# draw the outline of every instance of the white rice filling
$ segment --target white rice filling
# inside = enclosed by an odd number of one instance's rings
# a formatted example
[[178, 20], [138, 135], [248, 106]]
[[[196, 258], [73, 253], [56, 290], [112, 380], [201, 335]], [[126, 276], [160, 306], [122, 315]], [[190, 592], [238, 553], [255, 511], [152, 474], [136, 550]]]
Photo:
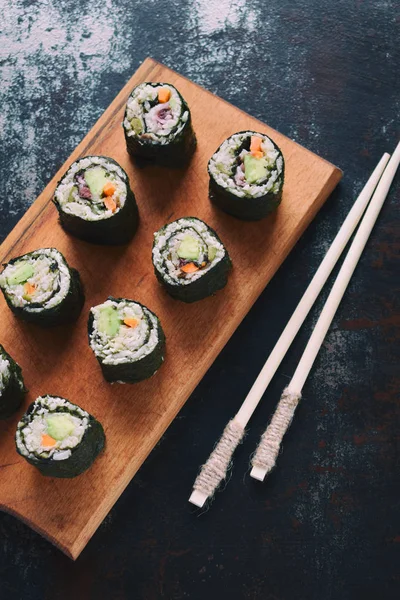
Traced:
[[[90, 309], [94, 318], [93, 323], [93, 330], [90, 336], [89, 344], [96, 356], [105, 364], [113, 365], [140, 360], [152, 352], [159, 342], [158, 333], [158, 319], [151, 311], [137, 303], [127, 300], [116, 301], [112, 300], [107, 301]], [[121, 324], [118, 333], [111, 337], [98, 329], [98, 320], [103, 307], [112, 307], [117, 310]], [[137, 327], [128, 327], [123, 321], [131, 318], [137, 319], [138, 323]]]
[[[14, 307], [24, 308], [27, 312], [38, 313], [45, 309], [49, 309], [55, 306], [61, 302], [68, 292], [71, 278], [69, 269], [62, 255], [54, 248], [36, 250], [33, 254], [23, 256], [12, 264], [8, 264], [0, 275], [0, 286], [5, 292], [12, 303]], [[18, 270], [22, 262], [26, 263], [32, 266], [34, 274], [22, 283], [18, 283], [14, 285], [10, 285], [8, 281]], [[25, 283], [29, 283], [36, 288], [32, 295], [28, 296], [25, 291]], [[57, 265], [56, 271], [50, 268], [56, 261]], [[31, 302], [42, 306], [36, 307], [30, 307]]]
[[[161, 83], [155, 87], [146, 83], [143, 83], [135, 88], [128, 100], [126, 115], [123, 124], [127, 135], [131, 137], [135, 136], [162, 144], [167, 144], [182, 131], [189, 117], [189, 112], [183, 109], [182, 101], [177, 91], [173, 86]], [[157, 99], [159, 88], [165, 88], [169, 90], [171, 94], [169, 101], [165, 103], [161, 103], [151, 106], [151, 103]], [[138, 120], [140, 132], [136, 131], [132, 123], [132, 119]], [[166, 115], [160, 118], [160, 111], [165, 111]]]
[[0, 354], [0, 394], [3, 392], [6, 385], [9, 379], [10, 375], [10, 364], [7, 358], [6, 358]]
[[269, 192], [276, 194], [280, 189], [282, 184], [283, 158], [268, 136], [260, 134], [256, 134], [262, 138], [261, 147], [270, 169], [267, 180], [261, 185], [246, 183], [244, 180], [243, 185], [238, 185], [235, 179], [235, 173], [232, 174], [232, 167], [236, 162], [237, 156], [236, 151], [242, 144], [245, 138], [254, 134], [254, 132], [249, 131], [247, 132], [235, 134], [224, 141], [220, 147], [211, 158], [208, 165], [209, 172], [217, 184], [239, 197], [251, 197], [256, 198], [264, 195]]
[[[127, 195], [127, 187], [124, 173], [121, 168], [117, 165], [100, 156], [94, 156], [81, 159], [75, 162], [70, 168], [57, 187], [54, 196], [63, 212], [80, 217], [88, 221], [96, 221], [110, 218], [121, 210], [125, 203]], [[90, 201], [84, 198], [80, 197], [76, 180], [74, 178], [76, 173], [87, 170], [91, 167], [102, 166], [108, 173], [107, 179], [116, 186], [116, 191], [109, 198], [113, 200], [117, 206], [114, 212], [106, 207], [104, 203], [104, 199], [99, 195], [92, 195]]]
[[[49, 396], [36, 398], [34, 411], [30, 415], [31, 419], [29, 423], [19, 422], [16, 435], [16, 443], [20, 451], [24, 456], [33, 457], [51, 458], [54, 460], [64, 460], [70, 457], [74, 448], [80, 443], [89, 424], [89, 415], [86, 411], [62, 398]], [[57, 440], [55, 445], [51, 447], [42, 445], [42, 436], [47, 434], [48, 424], [47, 426], [46, 418], [54, 414], [63, 414], [68, 416], [74, 426], [74, 428], [70, 435], [61, 440]]]
[[[224, 246], [209, 229], [205, 223], [200, 220], [193, 218], [182, 218], [171, 223], [161, 230], [155, 233], [155, 242], [152, 253], [154, 266], [162, 276], [165, 281], [174, 284], [188, 285], [200, 278], [213, 268], [216, 264], [222, 260], [226, 253]], [[205, 244], [205, 253], [207, 256], [210, 248], [215, 248], [216, 253], [214, 258], [203, 268], [197, 271], [190, 273], [184, 273], [182, 272], [177, 251], [182, 240], [187, 234], [195, 236], [196, 238], [200, 235]]]

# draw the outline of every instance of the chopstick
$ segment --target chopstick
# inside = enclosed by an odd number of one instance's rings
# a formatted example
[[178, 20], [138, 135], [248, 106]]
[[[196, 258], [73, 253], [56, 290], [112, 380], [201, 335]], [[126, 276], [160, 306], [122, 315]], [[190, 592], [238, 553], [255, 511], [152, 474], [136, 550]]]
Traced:
[[208, 459], [202, 467], [195, 481], [189, 501], [199, 507], [203, 506], [208, 498], [213, 496], [216, 489], [225, 478], [229, 469], [234, 451], [242, 440], [245, 433], [245, 428], [287, 351], [313, 305], [320, 292], [361, 218], [390, 157], [386, 152], [382, 157], [351, 209], [292, 316], [282, 333], [264, 366], [235, 417], [229, 421], [222, 435]]
[[297, 406], [301, 398], [301, 392], [329, 328], [370, 235], [387, 195], [400, 161], [400, 143], [399, 143], [383, 174], [346, 256], [310, 338], [294, 374], [290, 382], [284, 391], [269, 425], [263, 435], [251, 461], [252, 467], [250, 476], [263, 482], [265, 476], [274, 468], [282, 440], [293, 418]]

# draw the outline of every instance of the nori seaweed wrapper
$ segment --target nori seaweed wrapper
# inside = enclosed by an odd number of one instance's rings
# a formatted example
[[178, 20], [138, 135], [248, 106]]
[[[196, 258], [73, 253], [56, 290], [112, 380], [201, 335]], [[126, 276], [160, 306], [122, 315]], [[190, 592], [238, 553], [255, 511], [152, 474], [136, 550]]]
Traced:
[[[164, 144], [159, 143], [155, 140], [136, 136], [129, 136], [125, 127], [123, 126], [128, 153], [134, 158], [162, 165], [168, 167], [185, 167], [190, 160], [197, 146], [197, 140], [192, 125], [192, 120], [190, 110], [186, 102], [178, 90], [171, 84], [167, 84], [171, 87], [175, 89], [181, 99], [182, 105], [181, 117], [186, 110], [188, 113], [188, 118], [182, 130], [176, 135], [168, 143]], [[145, 84], [153, 87], [157, 87], [161, 84], [148, 82]], [[124, 122], [127, 117], [127, 108], [125, 109]], [[178, 121], [177, 128], [180, 122]]]
[[[80, 442], [75, 448], [71, 449], [71, 456], [63, 460], [54, 460], [51, 458], [42, 458], [24, 455], [16, 443], [16, 450], [26, 461], [37, 468], [42, 475], [50, 477], [61, 478], [72, 478], [78, 476], [91, 467], [93, 463], [105, 446], [105, 437], [104, 430], [100, 422], [96, 420], [93, 416], [89, 414], [88, 425]], [[34, 410], [35, 406], [35, 402], [31, 403], [26, 412], [21, 419], [19, 423], [29, 423], [31, 414]], [[68, 410], [63, 412], [69, 412]]]
[[[90, 243], [102, 245], [123, 245], [128, 243], [134, 236], [137, 230], [139, 223], [139, 214], [135, 196], [130, 186], [129, 177], [123, 168], [113, 158], [102, 156], [105, 160], [118, 166], [123, 173], [127, 191], [126, 199], [123, 207], [116, 212], [109, 218], [92, 221], [63, 211], [61, 206], [54, 196], [53, 201], [58, 211], [60, 223], [64, 230], [77, 238]], [[59, 186], [73, 165], [69, 168], [58, 183]], [[87, 156], [83, 158], [92, 158], [92, 156]], [[97, 164], [92, 166], [102, 166]]]
[[[241, 220], [248, 221], [255, 221], [263, 219], [276, 209], [279, 205], [282, 199], [282, 194], [284, 182], [284, 162], [282, 152], [272, 139], [269, 139], [282, 158], [282, 164], [281, 183], [279, 191], [275, 193], [271, 191], [259, 197], [254, 197], [247, 195], [240, 197], [216, 182], [213, 175], [210, 170], [210, 159], [208, 167], [208, 171], [210, 179], [209, 186], [209, 198], [214, 205], [226, 213]], [[243, 149], [247, 149], [250, 145], [250, 137], [248, 137], [237, 151], [237, 157]], [[257, 135], [266, 135], [251, 131], [249, 132], [239, 132], [235, 135], [246, 133]], [[213, 156], [218, 152], [222, 145], [221, 144]], [[233, 167], [236, 168], [236, 162]]]
[[[224, 288], [227, 283], [229, 273], [232, 267], [232, 263], [230, 257], [226, 248], [215, 231], [205, 223], [199, 219], [191, 217], [185, 217], [181, 219], [189, 221], [192, 220], [199, 221], [205, 225], [209, 233], [224, 247], [225, 253], [223, 257], [206, 273], [191, 283], [185, 284], [178, 280], [173, 283], [167, 280], [157, 268], [153, 261], [155, 274], [157, 279], [166, 290], [171, 297], [186, 303], [192, 303], [213, 295], [218, 291]], [[156, 236], [164, 231], [171, 223], [166, 225], [156, 233], [153, 245], [153, 250], [156, 245]], [[183, 226], [180, 231], [186, 229], [190, 230], [190, 226]], [[173, 232], [170, 237], [173, 237]], [[169, 238], [166, 241], [167, 244]]]
[[[157, 337], [158, 341], [153, 350], [142, 358], [113, 365], [104, 363], [102, 358], [94, 352], [97, 360], [100, 366], [105, 380], [110, 383], [116, 382], [133, 384], [149, 378], [153, 376], [163, 364], [165, 351], [165, 342], [166, 338], [159, 319], [155, 313], [140, 303], [135, 301], [134, 303], [147, 310], [156, 319], [157, 325]], [[93, 330], [94, 316], [90, 310], [88, 322], [88, 329], [89, 345]], [[150, 331], [153, 326], [152, 322], [145, 314], [149, 329], [146, 341], [146, 344], [150, 335]], [[111, 296], [107, 299], [117, 303], [121, 301], [129, 301], [123, 298], [113, 298]]]
[[[29, 312], [24, 306], [20, 307], [14, 305], [2, 286], [2, 292], [9, 307], [16, 317], [27, 322], [33, 323], [42, 327], [50, 327], [68, 324], [75, 322], [79, 317], [85, 301], [84, 291], [79, 273], [76, 269], [70, 267], [61, 253], [57, 251], [63, 260], [69, 271], [70, 275], [70, 284], [67, 293], [55, 306], [48, 308], [44, 308], [39, 312]], [[5, 266], [12, 264], [24, 257], [37, 254], [37, 250], [15, 258], [10, 260]], [[32, 302], [28, 305], [32, 308], [39, 308], [43, 305]]]
[[2, 345], [0, 345], [0, 356], [9, 362], [9, 372], [6, 378], [3, 375], [3, 389], [0, 393], [0, 419], [6, 419], [16, 412], [22, 403], [25, 395], [27, 391], [25, 387], [22, 375], [22, 369], [6, 351]]

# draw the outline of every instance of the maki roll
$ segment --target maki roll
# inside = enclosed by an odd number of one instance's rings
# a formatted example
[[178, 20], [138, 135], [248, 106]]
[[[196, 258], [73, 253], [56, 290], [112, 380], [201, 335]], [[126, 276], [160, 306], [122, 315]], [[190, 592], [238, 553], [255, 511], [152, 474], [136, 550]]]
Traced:
[[29, 407], [17, 425], [16, 438], [16, 449], [19, 454], [40, 471], [42, 475], [60, 478], [71, 478], [81, 474], [89, 468], [104, 447], [105, 441], [105, 435], [102, 425], [91, 415], [76, 405], [61, 397], [49, 395], [38, 397]]
[[19, 407], [23, 400], [26, 391], [23, 380], [21, 368], [5, 350], [0, 344], [0, 419], [5, 419], [12, 415]]
[[231, 261], [228, 253], [215, 231], [199, 219], [192, 217], [185, 217], [168, 224], [155, 233], [152, 254], [154, 268], [156, 277], [172, 297], [188, 303], [194, 302], [214, 294], [226, 285], [228, 274], [231, 268]]
[[170, 84], [162, 83], [149, 83], [145, 82], [134, 88], [127, 102], [123, 125], [128, 152], [134, 157], [141, 157], [147, 159], [151, 159], [155, 162], [169, 166], [181, 166], [189, 160], [196, 147], [196, 138], [192, 127], [190, 110], [184, 99], [175, 87]]
[[73, 322], [78, 318], [84, 303], [84, 295], [79, 274], [75, 269], [70, 268], [62, 254], [54, 248], [42, 248], [10, 260], [0, 275], [0, 286], [9, 307], [16, 316], [26, 321], [35, 323], [44, 327], [58, 325]]
[[139, 303], [128, 299], [110, 297], [103, 303], [91, 308], [88, 323], [89, 344], [95, 355], [101, 367], [104, 378], [109, 382], [130, 383], [135, 383], [151, 377], [163, 363], [165, 346], [165, 336], [159, 320], [155, 314], [146, 307]]
[[117, 162], [110, 158], [102, 156], [88, 156], [74, 162], [57, 185], [53, 200], [58, 210], [61, 225], [68, 232], [78, 238], [92, 243], [110, 245], [118, 245], [125, 244], [131, 240], [137, 229], [139, 218], [135, 197], [130, 187], [129, 179], [126, 173]]
[[208, 169], [210, 178], [209, 191], [210, 200], [219, 208], [229, 214], [243, 220], [259, 220], [265, 217], [278, 206], [281, 201], [284, 178], [284, 161], [282, 153], [276, 144], [267, 135], [250, 131], [243, 131], [235, 134], [225, 140], [209, 160]]

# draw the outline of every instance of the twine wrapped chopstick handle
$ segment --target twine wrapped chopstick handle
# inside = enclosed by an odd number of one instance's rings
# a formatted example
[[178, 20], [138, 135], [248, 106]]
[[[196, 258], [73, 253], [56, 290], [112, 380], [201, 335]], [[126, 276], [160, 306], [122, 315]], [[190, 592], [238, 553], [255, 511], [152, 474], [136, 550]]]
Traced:
[[195, 481], [192, 494], [189, 500], [201, 508], [209, 496], [213, 495], [215, 490], [226, 476], [231, 464], [233, 453], [243, 438], [246, 430], [233, 418], [227, 425], [222, 435], [205, 464], [201, 467], [200, 472]]
[[278, 456], [283, 438], [292, 421], [296, 409], [301, 397], [301, 393], [291, 391], [288, 386], [283, 392], [275, 412], [267, 428], [262, 437], [251, 462], [253, 467], [251, 476], [262, 481], [267, 473], [274, 467]]

